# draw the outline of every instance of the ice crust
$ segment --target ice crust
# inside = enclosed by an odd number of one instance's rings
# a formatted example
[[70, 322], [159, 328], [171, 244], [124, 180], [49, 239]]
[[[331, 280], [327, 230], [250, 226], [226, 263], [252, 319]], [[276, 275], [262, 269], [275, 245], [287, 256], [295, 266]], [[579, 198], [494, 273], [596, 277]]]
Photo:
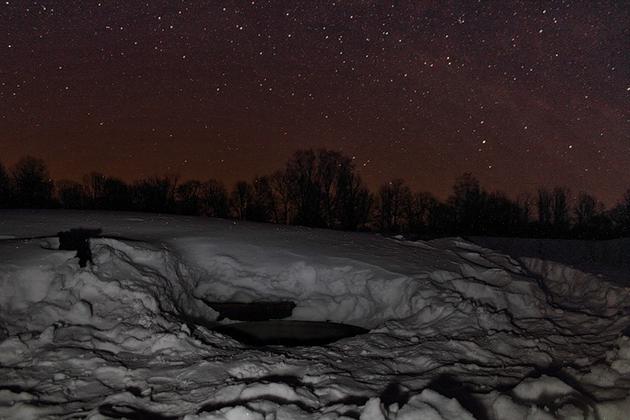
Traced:
[[[75, 416], [97, 418], [147, 414], [179, 418], [198, 419], [416, 419], [485, 418], [494, 419], [591, 418], [624, 419], [630, 405], [630, 342], [624, 334], [630, 326], [629, 290], [616, 274], [615, 280], [561, 262], [523, 255], [511, 257], [457, 237], [416, 243], [374, 235], [176, 216], [66, 211], [1, 211], [0, 216], [0, 382], [0, 418], [27, 418]], [[206, 328], [216, 322], [217, 315], [204, 301], [292, 300], [297, 304], [291, 319], [343, 322], [368, 328], [370, 333], [322, 347], [250, 348]], [[80, 269], [73, 251], [54, 250], [54, 232], [78, 227], [101, 228], [107, 237], [90, 241], [95, 265]]]

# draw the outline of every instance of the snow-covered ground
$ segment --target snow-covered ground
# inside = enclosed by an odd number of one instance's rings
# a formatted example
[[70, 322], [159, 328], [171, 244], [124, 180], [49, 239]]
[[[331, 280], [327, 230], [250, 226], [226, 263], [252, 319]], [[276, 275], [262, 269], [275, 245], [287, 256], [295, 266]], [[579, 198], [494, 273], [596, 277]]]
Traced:
[[[605, 275], [528, 255], [516, 259], [458, 238], [409, 243], [372, 234], [349, 233], [188, 217], [139, 214], [55, 211], [1, 211], [0, 216], [0, 418], [80, 417], [101, 418], [276, 419], [584, 419], [626, 419], [630, 410], [630, 339], [623, 334], [630, 326], [630, 289], [621, 281], [618, 269], [613, 283]], [[202, 301], [292, 301], [297, 304], [291, 319], [340, 322], [368, 328], [370, 333], [318, 347], [248, 347], [207, 328], [219, 315]], [[73, 251], [50, 250], [57, 247], [56, 232], [78, 227], [101, 228], [108, 237], [90, 241], [95, 264], [81, 269]]]

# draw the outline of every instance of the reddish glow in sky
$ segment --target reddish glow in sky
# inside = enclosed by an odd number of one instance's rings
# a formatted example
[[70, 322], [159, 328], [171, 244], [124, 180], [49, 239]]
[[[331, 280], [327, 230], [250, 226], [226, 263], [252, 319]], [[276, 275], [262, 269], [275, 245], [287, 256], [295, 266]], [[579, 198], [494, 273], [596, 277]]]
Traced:
[[27, 153], [46, 159], [55, 178], [80, 178], [86, 172], [97, 170], [127, 179], [168, 172], [201, 179], [217, 178], [229, 183], [278, 169], [297, 148], [328, 147], [351, 155], [370, 186], [401, 176], [417, 190], [429, 190], [443, 197], [460, 173], [471, 170], [486, 187], [514, 194], [543, 185], [566, 185], [574, 191], [588, 190], [611, 205], [630, 185], [630, 7], [626, 1], [295, 1], [98, 1], [86, 0], [30, 1], [9, 0], [0, 4], [0, 160], [8, 166]]

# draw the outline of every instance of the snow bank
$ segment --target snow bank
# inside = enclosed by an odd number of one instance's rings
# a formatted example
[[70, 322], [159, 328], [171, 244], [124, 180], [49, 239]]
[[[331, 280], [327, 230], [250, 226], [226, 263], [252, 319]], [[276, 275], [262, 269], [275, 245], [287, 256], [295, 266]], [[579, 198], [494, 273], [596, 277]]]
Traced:
[[[457, 238], [414, 243], [372, 235], [172, 216], [60, 211], [0, 212], [0, 336], [0, 417], [83, 416], [123, 417], [156, 414], [189, 418], [363, 418], [367, 419], [456, 418], [589, 418], [594, 412], [614, 418], [627, 407], [630, 384], [630, 347], [623, 333], [629, 327], [628, 288], [581, 269], [533, 257], [513, 258]], [[204, 301], [292, 300], [297, 304], [291, 319], [343, 322], [369, 328], [371, 332], [324, 347], [250, 348], [207, 328], [217, 323], [217, 314]], [[51, 233], [76, 227], [101, 228], [108, 238], [91, 240], [95, 265], [80, 269], [72, 251], [56, 251]], [[50, 234], [50, 239], [19, 239]]]

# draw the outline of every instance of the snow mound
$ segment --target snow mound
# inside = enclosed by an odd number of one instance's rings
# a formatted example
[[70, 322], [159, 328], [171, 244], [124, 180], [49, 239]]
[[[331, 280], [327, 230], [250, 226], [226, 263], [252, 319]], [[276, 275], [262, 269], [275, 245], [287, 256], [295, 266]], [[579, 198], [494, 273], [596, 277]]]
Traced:
[[[142, 417], [157, 416], [194, 419], [271, 418], [281, 419], [550, 418], [616, 418], [628, 409], [630, 384], [630, 344], [624, 334], [630, 326], [629, 289], [585, 270], [534, 257], [513, 258], [455, 237], [422, 243], [371, 235], [172, 216], [60, 211], [10, 212], [0, 212], [0, 388], [0, 417], [16, 418], [61, 417]], [[371, 332], [325, 346], [303, 347], [249, 347], [212, 330], [220, 315], [203, 302], [294, 301], [292, 320], [342, 322], [367, 328]], [[73, 251], [56, 251], [54, 239], [21, 240], [75, 227], [102, 228], [106, 238], [91, 239], [94, 264], [80, 269]]]

